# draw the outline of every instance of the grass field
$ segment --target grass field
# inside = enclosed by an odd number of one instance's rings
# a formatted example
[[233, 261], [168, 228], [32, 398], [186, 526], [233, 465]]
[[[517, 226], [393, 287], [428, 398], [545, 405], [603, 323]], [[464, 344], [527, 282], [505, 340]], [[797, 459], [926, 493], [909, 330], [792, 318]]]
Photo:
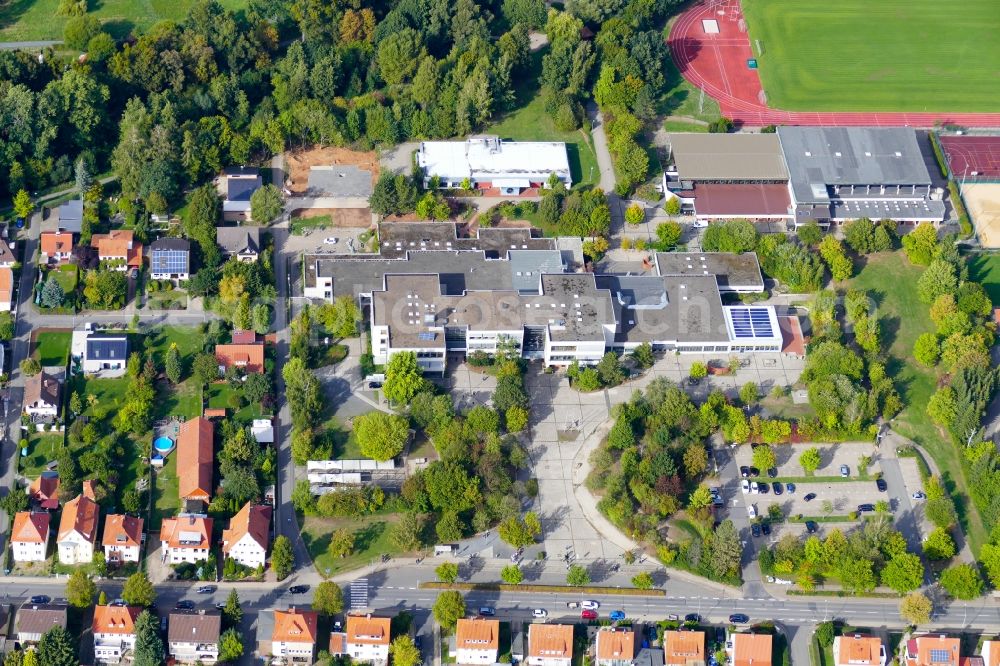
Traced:
[[42, 366], [64, 366], [68, 363], [71, 343], [72, 333], [68, 331], [50, 331], [39, 332], [36, 336], [34, 354], [39, 360]]
[[1000, 305], [1000, 254], [974, 254], [968, 260], [970, 279], [981, 284], [991, 299], [994, 305]]
[[[390, 536], [391, 527], [398, 519], [397, 514], [380, 514], [359, 519], [306, 517], [302, 527], [302, 537], [320, 575], [327, 577], [367, 565], [374, 559], [384, 554], [394, 557], [408, 554], [400, 551], [394, 544]], [[339, 528], [348, 529], [354, 533], [355, 539], [354, 553], [344, 558], [333, 557], [328, 550], [332, 535]]]
[[[184, 18], [196, 0], [90, 0], [90, 13], [99, 19], [110, 33], [119, 38], [125, 37], [134, 29], [144, 30], [160, 20], [168, 19], [178, 21]], [[0, 41], [49, 40], [62, 40], [63, 28], [67, 19], [56, 14], [60, 0], [7, 0], [0, 3]], [[231, 10], [241, 9], [248, 4], [248, 0], [220, 0], [220, 4]]]
[[771, 107], [789, 110], [814, 111], [916, 111], [993, 112], [1000, 106], [1000, 87], [995, 84], [1000, 65], [1000, 17], [995, 0], [967, 0], [957, 5], [929, 0], [889, 0], [873, 3], [862, 0], [843, 0], [834, 4], [820, 0], [757, 0], [742, 3], [752, 45], [759, 39], [764, 49], [759, 58], [761, 79]]

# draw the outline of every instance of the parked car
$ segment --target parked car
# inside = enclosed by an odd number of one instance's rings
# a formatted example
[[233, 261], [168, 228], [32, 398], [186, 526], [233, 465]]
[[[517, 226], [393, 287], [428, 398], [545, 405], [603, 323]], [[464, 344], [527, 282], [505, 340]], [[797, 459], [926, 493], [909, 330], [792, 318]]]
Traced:
[[816, 522], [810, 520], [805, 522], [805, 526], [808, 533], [812, 534], [817, 532], [818, 526]]
[[747, 507], [749, 517], [754, 519], [757, 515], [757, 510], [755, 505], [750, 503]]
[[785, 483], [785, 488], [788, 494], [794, 494], [796, 489], [796, 487], [794, 483]]
[[548, 616], [546, 609], [537, 608], [532, 610], [532, 616], [535, 618], [546, 618]]
[[770, 478], [775, 478], [778, 476], [778, 472], [777, 468], [773, 467], [767, 470], [767, 476]]
[[367, 385], [369, 390], [374, 390], [382, 388], [382, 382], [376, 381], [370, 381]]
[[925, 500], [927, 496], [926, 495], [923, 491], [916, 491], [918, 492], [914, 492], [911, 496], [912, 499], [920, 501], [921, 500]]
[[699, 623], [701, 620], [699, 613], [690, 613], [685, 615], [684, 620], [686, 622]]
[[758, 490], [760, 494], [768, 494], [770, 489], [769, 483], [764, 482], [758, 482]]
[[840, 466], [840, 475], [845, 478], [850, 476], [850, 469], [848, 465], [844, 464]]
[[814, 493], [808, 493], [803, 497], [804, 501], [809, 502], [816, 498], [816, 494]]
[[745, 479], [741, 481], [741, 489], [743, 493], [749, 493], [750, 491], [750, 483]]
[[769, 522], [762, 522], [761, 525], [761, 530], [764, 536], [769, 536], [771, 533], [771, 528]]
[[201, 586], [196, 589], [196, 592], [202, 594], [209, 594], [214, 593], [217, 588], [213, 585], [204, 585], [206, 586]]
[[875, 508], [873, 504], [869, 503], [858, 504], [857, 511], [858, 513], [869, 512], [874, 512]]
[[729, 616], [729, 622], [733, 624], [745, 624], [749, 622], [749, 617], [745, 614], [740, 613], [736, 613]]
[[750, 466], [750, 476], [752, 477], [756, 477], [760, 476], [760, 472], [758, 468]]
[[293, 594], [301, 594], [307, 592], [309, 589], [309, 585], [294, 585], [289, 588], [289, 592]]
[[324, 239], [324, 244], [337, 244], [339, 240], [337, 237], [328, 237]]
[[599, 609], [600, 605], [599, 601], [591, 600], [585, 600], [580, 603], [581, 608], [591, 610], [595, 610]]
[[740, 474], [743, 479], [748, 478], [750, 475], [750, 470], [749, 466], [742, 466], [738, 469], [740, 469]]
[[876, 484], [878, 491], [883, 492], [887, 492], [887, 483], [884, 479], [880, 478], [876, 480]]
[[623, 610], [613, 610], [609, 615], [610, 621], [617, 622], [625, 620], [626, 616]]
[[750, 482], [749, 486], [751, 493], [755, 494], [759, 493], [759, 485], [757, 481], [754, 481]]
[[774, 482], [772, 485], [773, 491], [776, 496], [782, 494], [784, 490], [782, 484], [779, 482]]
[[567, 608], [571, 609], [575, 609], [579, 608], [579, 603], [574, 601], [569, 601], [571, 602], [567, 602]]
[[30, 603], [35, 604], [46, 604], [51, 601], [51, 597], [47, 595], [35, 595], [30, 598]]
[[594, 610], [586, 609], [581, 612], [581, 619], [590, 620], [594, 620], [598, 619], [598, 613]]
[[227, 607], [225, 602], [220, 602], [215, 604], [215, 608], [219, 610], [223, 610]]
[[190, 600], [181, 600], [176, 603], [175, 608], [179, 610], [191, 610], [195, 608], [194, 602]]
[[761, 537], [761, 526], [757, 523], [753, 523], [751, 526], [752, 537]]
[[479, 607], [479, 615], [484, 616], [491, 617], [495, 615], [495, 608], [487, 606]]

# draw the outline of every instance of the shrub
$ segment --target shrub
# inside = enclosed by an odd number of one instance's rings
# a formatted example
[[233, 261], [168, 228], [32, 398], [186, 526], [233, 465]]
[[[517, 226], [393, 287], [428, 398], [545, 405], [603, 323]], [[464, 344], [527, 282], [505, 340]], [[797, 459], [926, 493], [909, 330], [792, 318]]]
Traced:
[[643, 208], [640, 204], [635, 203], [628, 207], [625, 212], [625, 221], [630, 224], [634, 225], [639, 224], [645, 221], [645, 212]]

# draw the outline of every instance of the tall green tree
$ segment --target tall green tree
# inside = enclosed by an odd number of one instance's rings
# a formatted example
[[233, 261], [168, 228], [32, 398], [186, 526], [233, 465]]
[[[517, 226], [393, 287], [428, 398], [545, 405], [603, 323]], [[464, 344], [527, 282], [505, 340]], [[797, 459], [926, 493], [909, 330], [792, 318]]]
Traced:
[[450, 630], [455, 627], [458, 619], [463, 618], [466, 612], [466, 607], [464, 598], [459, 592], [448, 590], [440, 593], [432, 608], [433, 615], [439, 624], [443, 627]]
[[135, 646], [133, 654], [133, 665], [138, 666], [158, 666], [165, 662], [166, 653], [162, 639], [160, 635], [157, 620], [148, 610], [143, 610], [135, 620]]
[[46, 631], [42, 636], [38, 644], [38, 660], [39, 666], [79, 666], [75, 641], [71, 637], [66, 629], [57, 625]]
[[137, 572], [129, 577], [124, 584], [122, 592], [122, 598], [128, 605], [132, 606], [151, 607], [155, 603], [156, 595], [155, 589], [145, 572]]
[[397, 352], [391, 356], [385, 370], [385, 379], [382, 390], [387, 399], [397, 404], [408, 404], [411, 399], [424, 388], [425, 384], [420, 367], [417, 362], [416, 354], [412, 352]]
[[68, 579], [66, 587], [67, 600], [69, 605], [79, 608], [88, 608], [92, 606], [97, 592], [96, 584], [83, 569], [75, 569]]
[[283, 580], [292, 572], [294, 565], [294, 556], [290, 540], [285, 535], [280, 535], [275, 538], [272, 548], [272, 560], [271, 564], [276, 576], [279, 580]]

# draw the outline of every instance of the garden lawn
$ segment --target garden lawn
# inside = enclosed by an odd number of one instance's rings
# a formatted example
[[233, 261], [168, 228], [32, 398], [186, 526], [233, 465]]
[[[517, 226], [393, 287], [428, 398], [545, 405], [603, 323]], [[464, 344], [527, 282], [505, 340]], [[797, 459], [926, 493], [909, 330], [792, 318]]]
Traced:
[[[379, 514], [358, 519], [306, 517], [303, 522], [302, 537], [319, 573], [325, 577], [329, 577], [364, 566], [384, 554], [394, 557], [409, 555], [396, 548], [389, 535], [392, 526], [398, 519], [397, 514]], [[355, 533], [355, 548], [352, 554], [344, 558], [337, 558], [330, 555], [328, 549], [333, 532], [341, 528], [347, 528]]]
[[61, 286], [65, 294], [70, 294], [76, 289], [78, 282], [78, 266], [71, 264], [60, 265], [57, 270], [50, 270], [48, 274], [52, 276]]
[[203, 413], [201, 388], [195, 378], [188, 378], [175, 386], [165, 382], [158, 384], [158, 398], [156, 403], [153, 407], [154, 420], [175, 416], [183, 417], [187, 419], [199, 416]]
[[332, 215], [319, 215], [310, 217], [294, 217], [290, 223], [290, 233], [293, 235], [304, 235], [306, 230], [315, 229], [325, 229], [333, 224]]
[[19, 458], [19, 473], [26, 478], [33, 480], [43, 471], [48, 463], [57, 459], [62, 451], [65, 442], [63, 433], [33, 433], [29, 438], [28, 455]]
[[1000, 305], [1000, 254], [983, 254], [970, 255], [968, 262], [970, 279], [980, 283], [986, 291], [995, 306]]
[[506, 114], [501, 120], [484, 130], [484, 134], [497, 135], [504, 139], [523, 141], [553, 141], [566, 143], [574, 187], [588, 187], [598, 184], [600, 177], [596, 156], [589, 133], [582, 130], [561, 131], [555, 128], [552, 118], [545, 110], [539, 83], [543, 50], [532, 54], [533, 63], [531, 72], [515, 78], [515, 109]]
[[34, 355], [37, 356], [42, 366], [66, 366], [69, 358], [72, 335], [70, 331], [42, 331], [36, 333]]
[[[98, 2], [90, 2], [90, 14], [95, 16], [104, 24], [104, 28], [118, 38], [123, 38], [135, 28], [145, 30], [158, 21], [166, 19], [178, 21], [184, 18], [191, 7], [196, 4], [195, 0], [102, 0]], [[10, 0], [0, 3], [0, 41], [51, 40], [61, 40], [67, 18], [56, 14], [60, 0]], [[220, 4], [231, 10], [241, 9], [248, 5], [248, 0], [220, 0]]]
[[179, 493], [179, 484], [176, 463], [177, 454], [175, 449], [169, 456], [165, 465], [158, 473], [154, 473], [153, 489], [154, 489], [152, 510], [149, 529], [150, 533], [158, 533], [163, 517], [170, 517], [176, 514], [180, 508]]
[[905, 405], [904, 410], [894, 419], [893, 428], [925, 448], [937, 464], [955, 501], [961, 523], [975, 553], [985, 541], [986, 535], [980, 516], [971, 503], [959, 454], [948, 437], [931, 422], [926, 412], [926, 406], [936, 389], [936, 378], [933, 371], [918, 364], [912, 355], [913, 344], [920, 334], [935, 331], [928, 313], [929, 306], [920, 301], [913, 287], [924, 269], [910, 264], [902, 251], [889, 254], [870, 255], [863, 270], [848, 283], [847, 287], [866, 290], [874, 298], [885, 344], [889, 344], [888, 374], [892, 377]]
[[208, 388], [208, 408], [221, 408], [226, 409], [231, 417], [241, 422], [248, 423], [254, 419], [261, 418], [262, 410], [259, 404], [255, 404], [245, 405], [234, 413], [229, 403], [230, 397], [239, 393], [239, 389], [234, 389], [224, 382], [212, 383]]
[[176, 344], [184, 363], [185, 371], [190, 373], [193, 356], [202, 351], [203, 337], [196, 326], [168, 326], [156, 327], [152, 333], [146, 336], [146, 348], [156, 352], [158, 359], [162, 360], [166, 352], [172, 344]]
[[959, 4], [927, 0], [889, 0], [873, 3], [863, 0], [842, 0], [834, 4], [823, 0], [757, 0], [742, 4], [751, 42], [756, 53], [758, 40], [764, 52], [758, 55], [760, 77], [772, 108], [802, 111], [836, 111], [991, 112], [1000, 107], [1000, 87], [995, 84], [1000, 65], [1000, 17], [995, 0], [967, 0]]

